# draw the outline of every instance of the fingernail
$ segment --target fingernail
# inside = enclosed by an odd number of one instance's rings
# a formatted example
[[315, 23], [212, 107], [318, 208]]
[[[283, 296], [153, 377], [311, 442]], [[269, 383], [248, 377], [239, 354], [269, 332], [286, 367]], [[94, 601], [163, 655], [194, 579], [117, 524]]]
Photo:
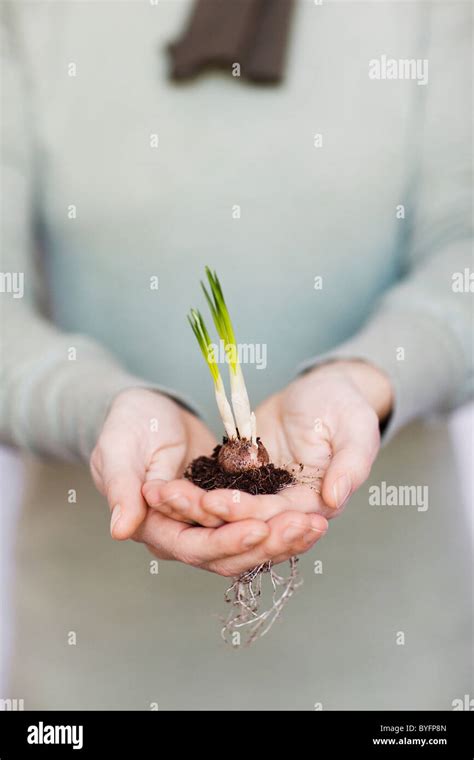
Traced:
[[110, 527], [110, 531], [112, 536], [113, 536], [113, 532], [115, 527], [120, 519], [122, 512], [120, 505], [117, 504], [113, 509], [111, 516]]
[[248, 548], [254, 546], [260, 542], [266, 537], [266, 533], [259, 531], [253, 531], [248, 534], [244, 540], [243, 539], [242, 545], [244, 548]]
[[314, 515], [310, 515], [310, 522], [311, 524], [310, 529], [314, 532], [318, 533], [323, 534], [328, 530], [328, 523], [326, 519], [319, 515], [312, 514]]
[[174, 495], [176, 496], [169, 497], [168, 501], [172, 502], [173, 507], [184, 510], [190, 508], [190, 502], [188, 498], [180, 495]]
[[317, 537], [322, 534], [322, 531], [316, 528], [311, 528], [304, 534], [303, 538], [303, 542], [308, 545], [316, 541]]
[[351, 492], [351, 488], [352, 486], [351, 481], [348, 475], [344, 475], [336, 481], [333, 487], [333, 492], [336, 504], [336, 508], [340, 508], [347, 500]]
[[305, 529], [300, 524], [296, 523], [292, 523], [283, 533], [283, 538], [288, 544], [300, 537], [303, 533]]

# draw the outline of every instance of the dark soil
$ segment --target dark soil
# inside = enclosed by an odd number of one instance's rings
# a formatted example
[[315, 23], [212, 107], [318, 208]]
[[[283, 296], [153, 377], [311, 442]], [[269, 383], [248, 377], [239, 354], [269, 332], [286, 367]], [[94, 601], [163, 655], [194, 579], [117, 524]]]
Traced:
[[217, 460], [222, 445], [217, 445], [214, 450], [211, 457], [203, 456], [198, 457], [189, 464], [183, 476], [204, 490], [214, 490], [219, 488], [234, 489], [255, 495], [264, 494], [275, 494], [285, 487], [295, 483], [295, 479], [292, 474], [285, 469], [276, 467], [271, 463], [260, 467], [247, 470], [237, 473], [230, 473], [222, 470]]

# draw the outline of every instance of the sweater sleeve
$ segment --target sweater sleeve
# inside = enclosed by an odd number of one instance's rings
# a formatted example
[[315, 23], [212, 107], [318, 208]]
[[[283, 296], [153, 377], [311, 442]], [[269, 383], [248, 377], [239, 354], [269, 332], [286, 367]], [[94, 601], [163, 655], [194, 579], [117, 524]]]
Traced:
[[407, 226], [404, 273], [401, 280], [381, 297], [364, 328], [340, 346], [304, 363], [303, 371], [321, 362], [340, 359], [361, 359], [380, 367], [391, 380], [395, 393], [395, 408], [384, 434], [387, 441], [405, 424], [417, 417], [451, 409], [466, 400], [472, 392], [473, 374], [472, 328], [473, 324], [472, 294], [473, 290], [472, 231], [471, 113], [470, 8], [467, 4], [443, 4], [431, 4], [429, 15], [429, 41], [426, 56], [429, 63], [429, 81], [425, 87], [417, 87], [417, 124], [416, 149], [419, 167], [407, 197], [413, 198], [405, 222]]
[[0, 436], [2, 441], [23, 447], [41, 454], [67, 459], [87, 459], [93, 448], [111, 401], [118, 392], [130, 387], [148, 387], [167, 393], [189, 409], [189, 404], [166, 389], [138, 378], [126, 371], [109, 352], [85, 335], [63, 333], [42, 316], [38, 308], [38, 277], [35, 268], [35, 249], [33, 235], [33, 165], [34, 154], [28, 93], [28, 81], [21, 65], [20, 47], [16, 31], [14, 11], [9, 3], [2, 3], [1, 30], [1, 65], [2, 83], [1, 94], [3, 121], [1, 137], [1, 180], [3, 195], [0, 225], [2, 258], [0, 303], [1, 315], [0, 345], [1, 353]]

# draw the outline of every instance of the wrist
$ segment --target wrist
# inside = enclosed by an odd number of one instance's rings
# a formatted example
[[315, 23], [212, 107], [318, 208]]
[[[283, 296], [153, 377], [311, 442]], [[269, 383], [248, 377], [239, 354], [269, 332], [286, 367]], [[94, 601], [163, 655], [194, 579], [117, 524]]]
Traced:
[[393, 409], [394, 397], [394, 391], [390, 380], [386, 374], [375, 366], [367, 362], [360, 360], [341, 362], [345, 371], [361, 394], [375, 411], [378, 417], [381, 422], [387, 419]]
[[312, 372], [333, 372], [344, 375], [355, 387], [377, 414], [380, 422], [385, 421], [392, 412], [394, 401], [394, 389], [388, 376], [374, 365], [362, 360], [336, 360], [315, 368]]
[[156, 403], [161, 403], [170, 406], [175, 407], [177, 412], [185, 412], [193, 415], [200, 420], [200, 415], [187, 400], [182, 398], [179, 394], [175, 395], [172, 391], [149, 383], [143, 383], [143, 385], [138, 384], [124, 389], [117, 393], [111, 402], [110, 406], [124, 400], [141, 403], [144, 399], [152, 399]]

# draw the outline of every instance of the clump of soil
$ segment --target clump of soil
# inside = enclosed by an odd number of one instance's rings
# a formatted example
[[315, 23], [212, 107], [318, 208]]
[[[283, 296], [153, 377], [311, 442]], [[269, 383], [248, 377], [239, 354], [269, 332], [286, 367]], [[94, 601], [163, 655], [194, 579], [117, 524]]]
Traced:
[[[196, 485], [205, 490], [213, 490], [223, 488], [239, 490], [253, 495], [264, 494], [275, 494], [284, 488], [296, 482], [294, 476], [286, 469], [277, 467], [268, 461], [268, 454], [266, 458], [267, 463], [259, 466], [254, 466], [249, 469], [230, 471], [223, 469], [220, 463], [223, 459], [222, 453], [229, 444], [225, 438], [223, 444], [216, 446], [211, 456], [199, 456], [188, 465], [184, 476]], [[265, 459], [265, 455], [260, 453], [262, 444], [258, 439], [259, 451], [259, 458]]]

